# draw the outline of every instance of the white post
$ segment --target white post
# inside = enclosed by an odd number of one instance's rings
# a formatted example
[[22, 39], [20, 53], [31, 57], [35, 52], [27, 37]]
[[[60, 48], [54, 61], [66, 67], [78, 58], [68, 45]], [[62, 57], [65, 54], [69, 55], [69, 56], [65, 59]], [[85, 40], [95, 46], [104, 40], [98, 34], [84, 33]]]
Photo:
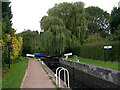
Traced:
[[64, 67], [58, 67], [56, 70], [56, 75], [55, 73], [56, 79], [56, 84], [58, 84], [57, 77], [57, 73], [58, 69], [62, 68]]
[[59, 88], [60, 86], [60, 72], [65, 69], [63, 67], [59, 72]]
[[64, 82], [66, 85], [66, 74], [64, 69]]
[[68, 88], [70, 88], [69, 83], [69, 73], [67, 69], [66, 69], [68, 77]]
[[68, 59], [68, 55], [67, 55], [65, 59]]

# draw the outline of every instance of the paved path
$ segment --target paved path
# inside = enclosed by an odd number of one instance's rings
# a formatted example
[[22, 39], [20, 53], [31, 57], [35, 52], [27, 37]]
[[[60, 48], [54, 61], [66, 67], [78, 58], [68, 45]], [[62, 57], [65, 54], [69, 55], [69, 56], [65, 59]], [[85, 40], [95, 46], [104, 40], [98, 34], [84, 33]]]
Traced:
[[34, 59], [29, 59], [28, 68], [26, 71], [26, 73], [24, 77], [23, 82], [21, 84], [21, 88], [56, 88], [52, 83], [48, 76], [43, 69], [38, 61]]

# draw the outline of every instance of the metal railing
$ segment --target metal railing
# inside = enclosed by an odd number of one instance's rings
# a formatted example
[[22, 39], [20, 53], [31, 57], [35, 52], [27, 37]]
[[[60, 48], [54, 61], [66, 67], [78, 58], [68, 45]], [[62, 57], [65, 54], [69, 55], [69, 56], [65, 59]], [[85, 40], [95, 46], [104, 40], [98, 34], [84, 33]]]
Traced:
[[[64, 70], [64, 83], [67, 85], [68, 88], [70, 88], [70, 86], [69, 86], [69, 73], [68, 70], [62, 67], [59, 67], [56, 69], [56, 74], [55, 74], [55, 77], [56, 77], [56, 84], [59, 85], [59, 87], [61, 87], [61, 85], [60, 85], [60, 74], [62, 70]], [[68, 80], [68, 85], [66, 84], [66, 73], [65, 72], [67, 72], [67, 78], [68, 78], [67, 80]], [[60, 71], [58, 72], [58, 70]], [[57, 76], [58, 76], [58, 79]], [[59, 81], [58, 81], [59, 78]], [[59, 74], [57, 75], [57, 74]], [[58, 83], [59, 82], [59, 83]]]

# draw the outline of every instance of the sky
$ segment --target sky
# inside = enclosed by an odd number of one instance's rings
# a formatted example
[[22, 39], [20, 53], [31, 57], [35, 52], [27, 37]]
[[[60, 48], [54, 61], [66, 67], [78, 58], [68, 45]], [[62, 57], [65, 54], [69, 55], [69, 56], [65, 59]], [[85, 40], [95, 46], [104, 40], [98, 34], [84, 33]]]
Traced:
[[10, 0], [11, 2], [11, 8], [13, 16], [12, 20], [13, 26], [12, 24], [12, 28], [16, 29], [16, 33], [19, 33], [25, 30], [25, 29], [29, 29], [33, 31], [34, 30], [38, 30], [39, 32], [41, 31], [40, 26], [40, 22], [41, 18], [45, 15], [47, 15], [47, 11], [51, 8], [57, 3], [58, 4], [64, 2], [74, 2], [81, 1], [85, 3], [85, 8], [91, 6], [97, 6], [104, 10], [104, 11], [108, 11], [106, 12], [111, 13], [111, 9], [112, 10], [114, 6], [118, 7], [118, 1], [120, 1], [120, 0]]

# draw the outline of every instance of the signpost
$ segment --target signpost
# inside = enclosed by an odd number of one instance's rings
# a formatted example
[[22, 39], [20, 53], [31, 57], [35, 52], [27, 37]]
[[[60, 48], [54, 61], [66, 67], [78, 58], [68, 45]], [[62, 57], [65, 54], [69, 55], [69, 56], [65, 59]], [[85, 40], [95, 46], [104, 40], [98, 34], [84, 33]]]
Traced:
[[10, 47], [12, 44], [12, 42], [7, 42], [8, 48], [8, 58], [9, 68], [10, 70]]
[[[106, 62], [106, 58], [105, 51], [112, 53], [109, 51], [112, 51], [112, 46], [104, 46], [104, 58]], [[109, 56], [109, 60], [110, 58], [112, 56]]]

